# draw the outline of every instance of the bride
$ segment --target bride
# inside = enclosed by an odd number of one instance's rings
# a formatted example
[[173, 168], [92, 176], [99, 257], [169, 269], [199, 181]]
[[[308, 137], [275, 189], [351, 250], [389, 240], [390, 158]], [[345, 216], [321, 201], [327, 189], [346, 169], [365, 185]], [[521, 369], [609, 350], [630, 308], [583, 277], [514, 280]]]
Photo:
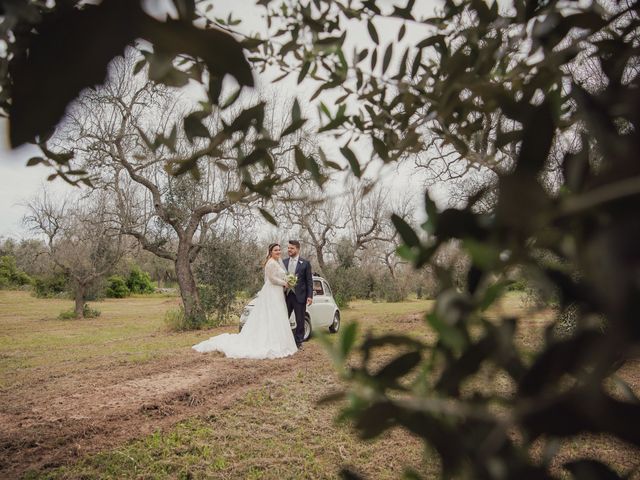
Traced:
[[256, 299], [254, 307], [249, 314], [244, 326], [239, 334], [231, 334], [225, 333], [206, 340], [192, 347], [195, 351], [202, 352], [219, 351], [232, 358], [247, 358], [256, 359], [279, 358], [291, 355], [298, 350], [290, 327], [283, 288], [287, 286], [286, 273], [280, 264], [281, 249], [279, 244], [275, 243], [269, 246], [267, 258], [264, 266], [265, 282]]

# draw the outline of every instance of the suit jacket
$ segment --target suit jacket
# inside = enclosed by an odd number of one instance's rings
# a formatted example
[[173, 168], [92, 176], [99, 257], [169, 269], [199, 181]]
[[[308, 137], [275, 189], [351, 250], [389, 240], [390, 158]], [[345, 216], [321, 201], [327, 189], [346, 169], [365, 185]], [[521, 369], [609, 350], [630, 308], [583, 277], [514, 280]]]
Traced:
[[[296, 299], [299, 303], [306, 303], [307, 298], [313, 298], [313, 285], [312, 268], [309, 261], [300, 257], [299, 257], [295, 272], [298, 278], [298, 281], [295, 287], [294, 291]], [[286, 258], [283, 262], [288, 273], [288, 271], [290, 258]]]

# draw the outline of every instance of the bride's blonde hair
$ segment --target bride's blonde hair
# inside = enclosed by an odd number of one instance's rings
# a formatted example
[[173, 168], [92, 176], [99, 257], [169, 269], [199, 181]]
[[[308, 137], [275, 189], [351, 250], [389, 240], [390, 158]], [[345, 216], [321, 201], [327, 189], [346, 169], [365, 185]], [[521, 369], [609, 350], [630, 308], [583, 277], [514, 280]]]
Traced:
[[277, 246], [279, 246], [279, 243], [273, 243], [269, 245], [268, 249], [268, 253], [266, 258], [263, 263], [263, 267], [265, 266], [268, 261], [271, 257], [273, 249]]

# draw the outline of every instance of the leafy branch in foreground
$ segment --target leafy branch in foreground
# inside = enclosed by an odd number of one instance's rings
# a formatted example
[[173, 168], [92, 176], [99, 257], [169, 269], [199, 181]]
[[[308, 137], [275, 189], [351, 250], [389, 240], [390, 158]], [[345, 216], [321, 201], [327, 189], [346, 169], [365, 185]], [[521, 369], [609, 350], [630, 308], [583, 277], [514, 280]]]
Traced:
[[[130, 55], [131, 47], [137, 48], [138, 56], [132, 76], [168, 87], [174, 95], [188, 85], [198, 85], [203, 95], [197, 109], [175, 114], [179, 121], [171, 132], [157, 132], [150, 136], [140, 133], [141, 140], [153, 151], [163, 146], [174, 150], [177, 130], [184, 130], [189, 142], [198, 146], [189, 156], [176, 155], [166, 159], [167, 172], [175, 176], [188, 172], [197, 178], [199, 171], [198, 164], [218, 155], [221, 144], [233, 141], [238, 151], [236, 170], [244, 176], [243, 188], [263, 197], [270, 197], [279, 179], [254, 180], [251, 169], [256, 166], [274, 170], [274, 161], [271, 151], [297, 135], [306, 124], [297, 101], [292, 105], [290, 122], [278, 132], [270, 132], [265, 117], [265, 102], [248, 106], [242, 89], [254, 86], [253, 71], [245, 55], [259, 48], [265, 41], [260, 38], [231, 33], [230, 28], [239, 23], [230, 16], [225, 20], [214, 18], [211, 6], [195, 0], [173, 0], [177, 17], [160, 20], [148, 14], [142, 1], [106, 0], [95, 5], [75, 0], [52, 2], [17, 0], [10, 2], [0, 2], [0, 14], [4, 24], [0, 36], [7, 46], [0, 56], [0, 115], [8, 116], [11, 146], [16, 147], [28, 142], [37, 143], [43, 154], [29, 160], [27, 166], [42, 164], [56, 169], [48, 179], [61, 178], [69, 183], [93, 186], [86, 170], [73, 167], [76, 150], [52, 151], [47, 145], [57, 130], [64, 127], [65, 112], [69, 112], [85, 91], [99, 89], [108, 83], [116, 57]], [[300, 144], [297, 151], [296, 163], [300, 173], [309, 172], [319, 186], [325, 181], [324, 167], [341, 168], [336, 164], [310, 153]], [[222, 130], [213, 136], [203, 123], [212, 113], [227, 111], [232, 106], [243, 105], [236, 117], [227, 119]], [[227, 75], [235, 79], [238, 87], [229, 93], [222, 83]]]
[[[346, 120], [355, 134], [381, 139], [406, 138], [408, 124], [436, 130], [464, 156], [472, 152], [465, 147], [497, 112], [516, 127], [493, 130], [498, 145], [512, 144], [513, 165], [497, 175], [496, 197], [491, 209], [477, 209], [482, 191], [462, 207], [439, 210], [426, 192], [425, 197], [427, 220], [418, 233], [399, 216], [392, 219], [404, 243], [397, 252], [420, 269], [451, 241], [459, 242], [472, 260], [463, 289], [452, 287], [451, 273], [440, 268], [441, 290], [425, 322], [436, 335], [434, 342], [402, 336], [357, 336], [356, 327], [346, 328], [330, 352], [348, 384], [346, 415], [364, 439], [375, 437], [397, 425], [419, 436], [439, 454], [444, 478], [504, 479], [560, 478], [558, 465], [551, 467], [559, 442], [586, 433], [603, 434], [640, 447], [640, 402], [632, 390], [618, 379], [615, 372], [638, 356], [640, 341], [640, 264], [638, 253], [640, 242], [640, 165], [635, 159], [640, 143], [638, 37], [640, 26], [637, 1], [609, 4], [570, 2], [516, 2], [503, 14], [495, 3], [446, 1], [442, 15], [423, 20], [411, 16], [413, 2], [391, 14], [434, 30], [412, 50], [434, 49], [425, 65], [419, 62], [412, 81], [402, 69], [393, 77], [377, 74], [366, 80], [355, 66], [357, 88], [331, 84], [340, 74], [339, 42], [310, 74], [328, 71], [322, 87], [342, 89], [365, 106]], [[492, 318], [487, 312], [507, 289], [513, 271], [527, 271], [558, 298], [560, 316], [569, 308], [576, 314], [576, 327], [567, 335], [557, 335], [552, 323], [542, 345], [524, 353], [515, 340], [522, 318]], [[369, 32], [376, 43], [372, 19], [385, 16], [373, 1], [340, 3], [339, 9], [328, 2], [299, 3], [299, 17], [287, 17], [300, 28], [298, 38], [317, 39], [328, 33], [339, 39], [344, 17], [369, 22]], [[629, 472], [616, 471], [593, 451], [590, 457], [566, 461], [562, 466], [574, 478], [624, 478]], [[571, 128], [578, 132], [579, 142], [561, 152], [561, 172], [554, 189], [545, 188], [540, 180], [556, 139]], [[598, 59], [599, 86], [592, 88], [571, 74], [576, 60]], [[380, 368], [375, 350], [381, 346], [396, 346], [397, 356]], [[374, 150], [396, 159], [405, 146], [394, 139]], [[349, 137], [349, 129], [339, 127], [335, 133]], [[467, 29], [456, 29], [464, 15]], [[423, 149], [420, 139], [414, 138], [412, 146]], [[357, 478], [356, 472], [344, 471], [346, 478]], [[420, 478], [419, 472], [408, 472], [409, 478]], [[316, 36], [300, 34], [315, 29]]]
[[[196, 17], [194, 0], [175, 2], [188, 8], [177, 8], [182, 13], [179, 20], [159, 21], [148, 15], [139, 1], [107, 0], [97, 5], [76, 5], [72, 2], [58, 2], [49, 7], [39, 2], [25, 1], [14, 2], [22, 8], [8, 8], [3, 1], [3, 15], [9, 27], [2, 30], [8, 49], [1, 61], [8, 74], [2, 80], [3, 107], [9, 116], [11, 145], [17, 146], [44, 136], [56, 126], [68, 105], [83, 89], [103, 82], [107, 73], [107, 65], [115, 57], [124, 53], [125, 47], [140, 39], [148, 41], [154, 48], [150, 78], [175, 86], [185, 86], [190, 77], [203, 81], [204, 65], [208, 71], [212, 82], [219, 81], [227, 74], [234, 76], [240, 85], [253, 86], [254, 82], [251, 70], [239, 42], [230, 35], [218, 29], [203, 29], [195, 27], [193, 23]], [[204, 62], [187, 73], [177, 70], [172, 64], [174, 59], [183, 55]]]

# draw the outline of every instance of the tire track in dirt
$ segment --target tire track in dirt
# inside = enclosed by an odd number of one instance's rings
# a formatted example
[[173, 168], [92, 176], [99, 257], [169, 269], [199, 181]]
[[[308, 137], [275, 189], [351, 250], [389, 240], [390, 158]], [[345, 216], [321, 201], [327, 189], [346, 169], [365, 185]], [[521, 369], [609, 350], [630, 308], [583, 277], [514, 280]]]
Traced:
[[326, 355], [319, 345], [309, 342], [302, 351], [289, 358], [273, 360], [240, 360], [228, 359], [216, 354], [200, 354], [190, 351], [178, 360], [173, 356], [154, 361], [142, 368], [130, 365], [114, 366], [96, 376], [96, 371], [88, 371], [65, 378], [55, 378], [22, 388], [17, 392], [3, 392], [0, 396], [0, 478], [17, 478], [29, 470], [43, 470], [70, 463], [85, 455], [117, 446], [125, 442], [171, 426], [186, 418], [227, 408], [253, 388], [292, 377], [297, 372], [327, 361]]

